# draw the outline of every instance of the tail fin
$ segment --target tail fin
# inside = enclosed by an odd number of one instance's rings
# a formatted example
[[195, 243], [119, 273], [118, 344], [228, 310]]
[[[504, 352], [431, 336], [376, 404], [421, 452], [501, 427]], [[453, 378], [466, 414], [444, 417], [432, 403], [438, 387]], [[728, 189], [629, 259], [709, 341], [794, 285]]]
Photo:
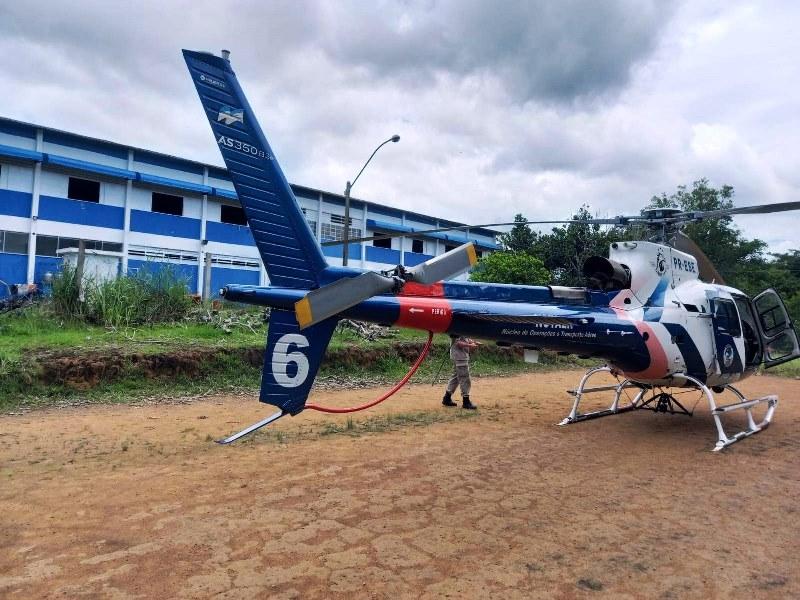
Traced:
[[260, 401], [277, 406], [285, 413], [294, 414], [302, 411], [326, 349], [338, 320], [332, 318], [300, 331], [294, 312], [272, 309], [270, 317], [269, 330], [262, 377]]
[[247, 218], [250, 228], [272, 284], [277, 286], [312, 290], [320, 285], [320, 274], [328, 265], [298, 205], [295, 197], [240, 87], [228, 60], [208, 53], [184, 50], [183, 54], [220, 150]]

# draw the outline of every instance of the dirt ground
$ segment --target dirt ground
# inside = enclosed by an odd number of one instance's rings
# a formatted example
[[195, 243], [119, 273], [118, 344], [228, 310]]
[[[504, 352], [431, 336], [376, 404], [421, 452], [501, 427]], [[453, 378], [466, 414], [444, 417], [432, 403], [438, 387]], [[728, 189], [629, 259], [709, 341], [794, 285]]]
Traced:
[[[694, 418], [638, 412], [562, 427], [554, 426], [567, 412], [578, 371], [475, 380], [472, 398], [482, 407], [472, 418], [454, 418], [462, 410], [440, 407], [441, 389], [423, 385], [411, 387], [377, 409], [358, 415], [348, 431], [345, 419], [310, 412], [275, 423], [272, 432], [229, 447], [218, 446], [211, 439], [262, 418], [272, 409], [249, 398], [212, 398], [181, 405], [79, 407], [0, 417], [0, 598], [312, 598], [319, 597], [584, 598], [800, 598], [800, 380], [754, 377], [741, 387], [753, 396], [776, 392], [781, 398], [773, 427], [720, 453], [710, 452], [716, 437], [707, 406], [698, 405]], [[427, 411], [416, 425], [396, 425], [384, 431], [356, 434], [369, 416]], [[377, 390], [316, 393], [314, 401], [347, 404], [372, 398]]]

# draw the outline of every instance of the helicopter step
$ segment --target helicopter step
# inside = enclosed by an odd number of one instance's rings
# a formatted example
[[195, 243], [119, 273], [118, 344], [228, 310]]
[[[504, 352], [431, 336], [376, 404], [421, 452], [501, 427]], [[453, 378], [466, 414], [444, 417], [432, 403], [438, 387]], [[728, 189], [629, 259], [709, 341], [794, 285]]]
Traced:
[[[623, 413], [636, 409], [647, 389], [627, 379], [618, 384], [592, 387], [586, 387], [591, 377], [599, 373], [612, 373], [611, 367], [605, 366], [589, 369], [583, 377], [576, 389], [567, 392], [575, 397], [572, 409], [567, 417], [560, 422], [562, 426], [591, 419]], [[612, 390], [615, 391], [614, 399], [608, 409], [584, 413], [579, 412], [580, 403], [584, 395]], [[625, 405], [620, 406], [620, 400], [623, 393], [627, 389], [638, 389], [636, 396]]]

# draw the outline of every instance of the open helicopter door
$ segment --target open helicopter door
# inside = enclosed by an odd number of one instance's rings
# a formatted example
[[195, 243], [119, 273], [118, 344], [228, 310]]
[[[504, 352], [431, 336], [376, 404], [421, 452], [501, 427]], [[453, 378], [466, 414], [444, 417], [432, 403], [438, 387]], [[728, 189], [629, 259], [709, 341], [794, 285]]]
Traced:
[[782, 300], [775, 290], [770, 288], [756, 296], [752, 301], [758, 318], [757, 323], [764, 347], [764, 363], [766, 369], [789, 361], [800, 356], [800, 344], [798, 344], [798, 336]]

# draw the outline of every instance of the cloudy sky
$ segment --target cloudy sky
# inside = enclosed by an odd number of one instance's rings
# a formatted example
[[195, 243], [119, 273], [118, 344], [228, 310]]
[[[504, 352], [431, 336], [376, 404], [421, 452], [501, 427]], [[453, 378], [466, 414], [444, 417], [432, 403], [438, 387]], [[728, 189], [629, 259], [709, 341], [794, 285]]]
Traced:
[[[180, 49], [231, 50], [235, 70], [290, 181], [340, 193], [378, 143], [398, 132], [402, 142], [384, 147], [354, 188], [353, 196], [473, 223], [509, 220], [519, 211], [531, 219], [566, 218], [584, 202], [601, 216], [635, 213], [651, 196], [707, 176], [713, 185], [733, 184], [738, 205], [800, 199], [800, 4], [793, 2], [679, 2], [632, 0], [371, 1], [163, 2], [4, 2], [0, 7], [0, 115], [221, 165], [221, 161], [181, 57]], [[770, 217], [737, 217], [737, 223], [748, 236], [766, 239], [774, 251], [798, 248], [800, 213]]]

